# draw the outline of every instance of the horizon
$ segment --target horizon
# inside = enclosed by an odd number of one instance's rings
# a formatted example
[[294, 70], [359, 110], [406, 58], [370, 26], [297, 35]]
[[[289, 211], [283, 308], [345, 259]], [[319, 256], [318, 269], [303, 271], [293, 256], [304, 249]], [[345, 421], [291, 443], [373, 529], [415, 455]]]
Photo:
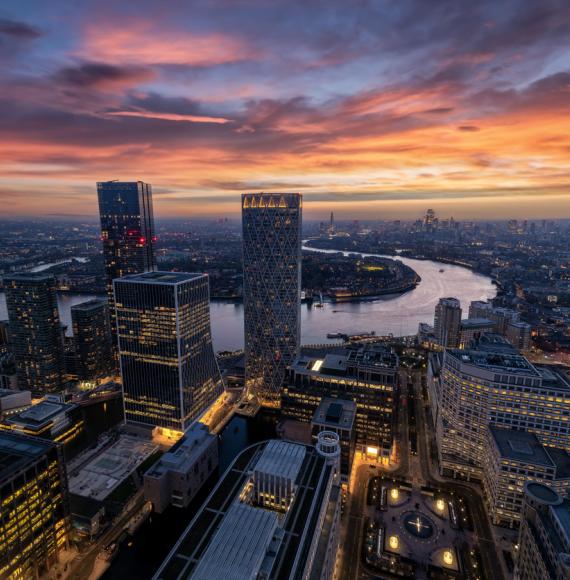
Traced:
[[457, 219], [549, 219], [570, 214], [570, 65], [570, 5], [562, 0], [548, 0], [539, 4], [516, 0], [506, 3], [403, 0], [396, 4], [362, 2], [356, 7], [334, 0], [323, 7], [318, 3], [209, 0], [192, 5], [192, 10], [176, 2], [124, 4], [104, 0], [71, 6], [65, 1], [21, 3], [7, 0], [0, 11], [0, 103], [0, 200], [5, 215], [30, 217], [52, 213], [97, 214], [95, 182], [120, 176], [153, 184], [157, 217], [239, 215], [239, 194], [245, 191], [302, 191], [305, 215], [315, 217], [332, 210], [341, 218], [414, 219], [428, 207]]

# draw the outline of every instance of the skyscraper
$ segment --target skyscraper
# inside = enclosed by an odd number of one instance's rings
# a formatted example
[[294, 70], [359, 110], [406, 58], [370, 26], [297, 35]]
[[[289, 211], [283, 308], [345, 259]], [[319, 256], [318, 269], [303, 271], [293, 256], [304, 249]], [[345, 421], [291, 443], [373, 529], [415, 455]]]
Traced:
[[56, 291], [56, 281], [53, 275], [28, 272], [3, 276], [10, 324], [10, 340], [16, 362], [19, 388], [41, 393], [59, 391], [63, 386], [63, 374], [64, 370], [63, 355], [63, 335], [58, 313]]
[[107, 280], [106, 280], [111, 322], [111, 330], [116, 344], [116, 331], [113, 290], [113, 280], [122, 276], [155, 270], [154, 244], [156, 240], [153, 214], [151, 185], [140, 181], [130, 182], [109, 181], [97, 183], [103, 250]]
[[262, 404], [278, 406], [286, 367], [296, 358], [300, 344], [300, 320], [302, 195], [295, 193], [242, 194], [245, 345], [245, 378], [247, 391], [255, 395]]
[[114, 281], [120, 362], [123, 385], [126, 422], [183, 432], [200, 416], [223, 391], [223, 385], [213, 350], [210, 322], [208, 276], [203, 274], [170, 272], [150, 272], [123, 277]]
[[437, 343], [442, 347], [459, 348], [460, 338], [461, 317], [462, 312], [459, 300], [449, 297], [447, 298], [441, 298], [435, 308], [434, 333]]
[[81, 381], [95, 381], [110, 374], [113, 369], [113, 363], [108, 303], [101, 299], [94, 299], [71, 307], [71, 315], [73, 330], [73, 338], [76, 362], [77, 378]]
[[59, 553], [67, 546], [69, 530], [67, 481], [64, 467], [62, 446], [43, 439], [14, 434], [0, 430], [0, 497], [2, 501], [0, 513], [0, 578], [20, 579], [41, 577], [58, 559]]

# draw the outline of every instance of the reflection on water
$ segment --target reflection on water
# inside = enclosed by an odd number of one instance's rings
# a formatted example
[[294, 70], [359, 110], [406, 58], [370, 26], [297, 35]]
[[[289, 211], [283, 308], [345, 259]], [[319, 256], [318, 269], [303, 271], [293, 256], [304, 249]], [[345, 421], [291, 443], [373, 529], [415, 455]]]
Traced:
[[[323, 308], [311, 308], [305, 303], [302, 307], [302, 340], [304, 344], [331, 342], [326, 339], [327, 333], [354, 333], [375, 331], [377, 335], [392, 334], [396, 336], [416, 334], [419, 322], [433, 323], [435, 305], [440, 297], [453, 296], [460, 300], [466, 316], [470, 301], [490, 299], [496, 295], [496, 289], [490, 278], [475, 273], [463, 267], [407, 258], [398, 258], [417, 272], [422, 278], [421, 283], [413, 290], [402, 295], [384, 296], [377, 300], [369, 301], [337, 303], [326, 303]], [[243, 347], [243, 305], [239, 303], [216, 301], [211, 304], [212, 330], [215, 350], [235, 350]], [[72, 305], [91, 299], [92, 295], [63, 294], [58, 297], [61, 321], [68, 327], [67, 333], [71, 333], [70, 309]], [[0, 320], [7, 318], [4, 295], [0, 294]]]

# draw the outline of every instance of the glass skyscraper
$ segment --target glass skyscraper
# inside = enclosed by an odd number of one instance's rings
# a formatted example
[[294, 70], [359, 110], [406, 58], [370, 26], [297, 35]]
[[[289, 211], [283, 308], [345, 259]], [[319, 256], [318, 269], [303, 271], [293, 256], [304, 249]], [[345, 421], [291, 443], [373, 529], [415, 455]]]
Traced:
[[26, 272], [4, 276], [4, 283], [9, 320], [9, 333], [11, 346], [16, 360], [18, 383], [19, 388], [29, 390], [39, 394], [59, 391], [63, 388], [64, 378], [63, 335], [58, 313], [55, 276], [48, 274]]
[[245, 379], [248, 393], [255, 395], [261, 404], [278, 407], [286, 368], [297, 356], [300, 343], [300, 322], [302, 215], [302, 195], [297, 193], [242, 194], [244, 290], [245, 362]]
[[148, 272], [114, 280], [120, 362], [123, 387], [126, 422], [183, 432], [208, 408], [223, 391], [223, 385], [213, 348], [210, 324], [208, 276], [203, 274], [172, 272]]
[[109, 181], [97, 183], [97, 187], [101, 226], [101, 234], [105, 264], [112, 333], [116, 343], [116, 329], [113, 290], [113, 280], [129, 274], [135, 274], [154, 270], [156, 266], [154, 253], [155, 235], [151, 185], [140, 181], [130, 182]]

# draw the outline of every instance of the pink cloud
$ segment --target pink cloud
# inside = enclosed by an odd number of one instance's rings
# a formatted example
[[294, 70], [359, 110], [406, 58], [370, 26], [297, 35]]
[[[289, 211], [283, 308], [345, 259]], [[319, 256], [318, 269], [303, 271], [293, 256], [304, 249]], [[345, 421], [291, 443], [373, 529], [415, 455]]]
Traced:
[[162, 120], [190, 122], [197, 123], [206, 123], [223, 124], [232, 122], [231, 120], [221, 117], [217, 117], [198, 115], [168, 113], [164, 113], [147, 111], [115, 111], [106, 114], [113, 116], [130, 117], [137, 117]]
[[81, 57], [108, 63], [155, 64], [172, 64], [192, 66], [209, 66], [255, 59], [259, 57], [258, 53], [243, 40], [223, 33], [194, 33], [155, 27], [150, 22], [138, 21], [115, 27], [91, 25], [85, 30], [83, 43], [78, 52]]

